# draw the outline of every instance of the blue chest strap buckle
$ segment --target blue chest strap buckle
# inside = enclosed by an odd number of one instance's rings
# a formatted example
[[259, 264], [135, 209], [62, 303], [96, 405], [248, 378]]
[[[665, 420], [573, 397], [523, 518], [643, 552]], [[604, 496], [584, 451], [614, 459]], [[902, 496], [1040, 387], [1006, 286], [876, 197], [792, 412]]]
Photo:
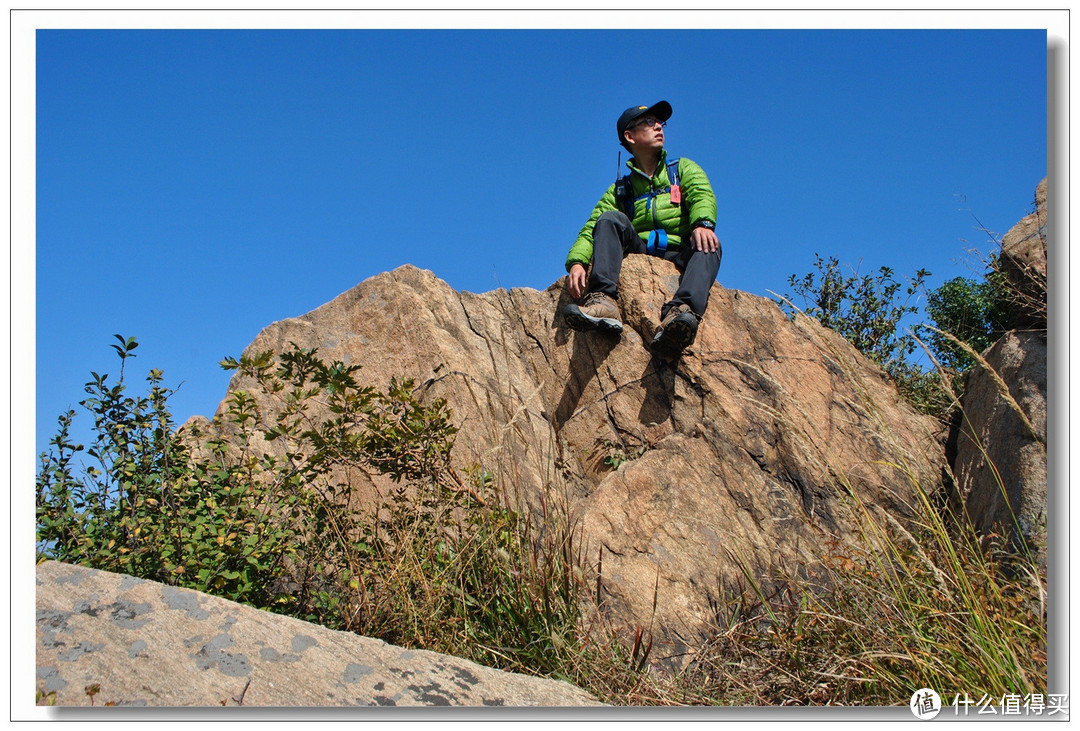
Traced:
[[654, 255], [658, 252], [665, 252], [667, 249], [668, 235], [666, 230], [658, 229], [649, 232], [647, 244], [647, 252]]

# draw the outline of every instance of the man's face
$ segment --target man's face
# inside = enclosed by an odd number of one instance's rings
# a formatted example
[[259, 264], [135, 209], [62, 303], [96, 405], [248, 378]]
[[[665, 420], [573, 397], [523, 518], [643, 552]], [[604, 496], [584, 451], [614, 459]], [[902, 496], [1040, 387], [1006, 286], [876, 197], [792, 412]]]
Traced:
[[636, 120], [627, 130], [625, 134], [631, 147], [641, 147], [647, 149], [662, 149], [664, 144], [664, 123], [654, 117], [648, 116]]

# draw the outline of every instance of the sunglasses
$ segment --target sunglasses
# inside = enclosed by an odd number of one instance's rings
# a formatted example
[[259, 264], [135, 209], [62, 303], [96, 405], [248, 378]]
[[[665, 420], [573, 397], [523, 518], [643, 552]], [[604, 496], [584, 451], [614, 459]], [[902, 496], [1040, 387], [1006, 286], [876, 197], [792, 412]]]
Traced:
[[629, 129], [634, 129], [643, 126], [653, 127], [658, 124], [663, 128], [666, 127], [666, 122], [660, 120], [652, 117], [646, 117], [633, 123]]

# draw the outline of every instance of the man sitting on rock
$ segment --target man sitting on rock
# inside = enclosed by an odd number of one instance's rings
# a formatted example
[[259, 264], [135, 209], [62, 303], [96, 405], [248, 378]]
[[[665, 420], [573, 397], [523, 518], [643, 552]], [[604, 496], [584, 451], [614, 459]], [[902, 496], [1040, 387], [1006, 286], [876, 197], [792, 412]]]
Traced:
[[582, 304], [571, 304], [563, 310], [567, 325], [576, 330], [597, 330], [614, 334], [622, 333], [617, 289], [623, 257], [631, 253], [647, 253], [673, 262], [681, 273], [678, 291], [661, 309], [661, 324], [649, 347], [657, 354], [666, 357], [676, 356], [694, 341], [699, 322], [706, 310], [711, 286], [719, 269], [722, 251], [715, 232], [716, 200], [705, 172], [687, 157], [669, 161], [664, 146], [664, 128], [673, 111], [669, 102], [661, 101], [651, 107], [639, 106], [625, 110], [616, 122], [620, 144], [633, 155], [628, 162], [629, 174], [610, 186], [595, 207], [568, 254], [569, 290], [575, 300], [586, 294]]

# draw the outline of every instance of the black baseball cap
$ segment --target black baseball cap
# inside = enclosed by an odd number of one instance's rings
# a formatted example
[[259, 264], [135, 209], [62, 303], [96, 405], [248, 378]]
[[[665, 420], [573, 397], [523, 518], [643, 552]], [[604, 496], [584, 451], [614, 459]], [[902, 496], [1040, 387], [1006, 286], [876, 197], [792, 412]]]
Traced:
[[617, 125], [617, 133], [620, 144], [624, 144], [624, 140], [623, 133], [632, 126], [632, 123], [638, 118], [644, 116], [653, 116], [662, 121], [666, 122], [672, 116], [672, 106], [666, 101], [660, 101], [650, 107], [642, 106], [636, 106], [625, 110], [619, 118]]

